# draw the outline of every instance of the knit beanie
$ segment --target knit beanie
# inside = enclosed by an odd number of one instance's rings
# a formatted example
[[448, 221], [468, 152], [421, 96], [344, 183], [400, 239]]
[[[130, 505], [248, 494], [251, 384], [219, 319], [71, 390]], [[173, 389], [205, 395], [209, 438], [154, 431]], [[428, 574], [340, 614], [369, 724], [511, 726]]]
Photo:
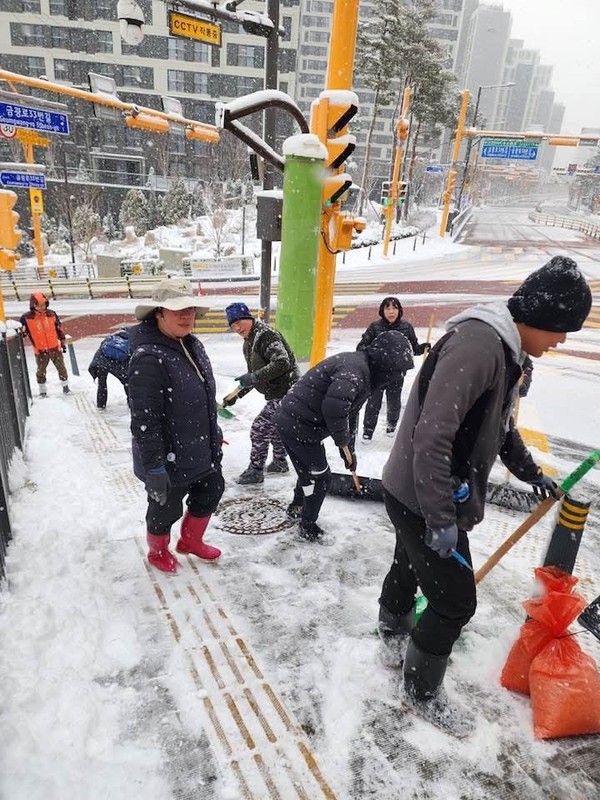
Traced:
[[571, 332], [580, 330], [590, 311], [592, 302], [591, 291], [584, 277], [573, 260], [564, 256], [555, 256], [545, 265], [528, 276], [508, 301], [508, 307], [514, 321], [535, 328], [550, 332]]
[[228, 325], [231, 326], [234, 322], [245, 319], [253, 320], [253, 317], [245, 303], [237, 302], [239, 303], [233, 303], [227, 306], [225, 310]]

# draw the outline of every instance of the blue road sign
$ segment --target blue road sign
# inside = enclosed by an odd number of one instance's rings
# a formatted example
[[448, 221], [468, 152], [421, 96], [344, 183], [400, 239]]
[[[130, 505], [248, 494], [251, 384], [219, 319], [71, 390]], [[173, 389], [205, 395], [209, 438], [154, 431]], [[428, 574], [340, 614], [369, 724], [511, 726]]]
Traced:
[[425, 168], [425, 172], [431, 174], [443, 174], [444, 170], [444, 167], [440, 165], [430, 165]]
[[68, 116], [63, 113], [40, 109], [33, 107], [4, 102], [0, 102], [0, 125], [13, 125], [19, 128], [30, 129], [43, 132], [69, 135], [69, 127]]
[[530, 140], [504, 139], [487, 139], [483, 138], [482, 142], [480, 154], [482, 158], [510, 159], [519, 160], [536, 160], [538, 155], [539, 142]]
[[5, 187], [22, 188], [46, 189], [46, 179], [44, 175], [27, 173], [13, 172], [8, 172], [2, 171], [0, 174], [0, 184]]

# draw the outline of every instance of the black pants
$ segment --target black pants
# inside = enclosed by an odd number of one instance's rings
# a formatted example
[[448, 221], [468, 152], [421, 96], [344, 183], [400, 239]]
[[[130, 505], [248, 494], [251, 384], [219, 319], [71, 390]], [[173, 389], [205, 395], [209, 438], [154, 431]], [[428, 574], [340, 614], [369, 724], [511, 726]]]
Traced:
[[[416, 645], [425, 652], [438, 655], [449, 655], [463, 628], [476, 612], [476, 589], [473, 573], [452, 557], [443, 559], [424, 543], [425, 522], [385, 491], [385, 503], [387, 512], [396, 530], [396, 545], [393, 562], [383, 584], [380, 602], [391, 613], [399, 615], [406, 614], [413, 606], [418, 585], [429, 602], [412, 632], [412, 637]], [[471, 558], [467, 533], [460, 530], [456, 550], [471, 564]]]
[[[108, 371], [98, 370], [97, 375], [98, 384], [97, 385], [97, 407], [103, 409], [106, 407], [108, 395], [107, 381]], [[127, 377], [123, 380], [120, 375], [115, 375], [122, 384], [127, 397], [128, 395], [128, 388]]]
[[377, 389], [373, 390], [368, 400], [365, 410], [363, 422], [363, 432], [372, 434], [375, 430], [382, 403], [384, 390], [386, 395], [387, 417], [387, 426], [394, 427], [397, 425], [400, 414], [401, 406], [401, 397], [404, 379], [404, 375], [400, 380], [384, 388]]
[[279, 415], [278, 420], [279, 435], [297, 473], [298, 478], [294, 491], [294, 504], [302, 505], [302, 521], [316, 522], [331, 481], [331, 474], [322, 442], [299, 441], [297, 428], [291, 420], [287, 420]]
[[183, 516], [183, 499], [187, 494], [186, 505], [191, 516], [200, 517], [206, 517], [215, 512], [224, 491], [225, 485], [220, 468], [218, 472], [214, 472], [196, 482], [181, 486], [172, 486], [169, 491], [166, 504], [162, 506], [148, 497], [148, 507], [146, 518], [148, 532], [156, 535], [169, 533], [172, 525]]

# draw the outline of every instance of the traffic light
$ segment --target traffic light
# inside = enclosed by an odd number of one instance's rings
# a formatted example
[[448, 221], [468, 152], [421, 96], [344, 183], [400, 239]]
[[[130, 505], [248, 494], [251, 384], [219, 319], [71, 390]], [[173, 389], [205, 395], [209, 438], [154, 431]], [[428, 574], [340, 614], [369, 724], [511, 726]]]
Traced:
[[398, 187], [398, 206], [402, 206], [405, 203], [408, 191], [408, 183], [404, 181], [400, 181]]
[[448, 174], [446, 190], [443, 193], [442, 197], [445, 203], [449, 202], [452, 196], [457, 175], [457, 173], [455, 170], [451, 170]]
[[313, 102], [311, 110], [311, 132], [315, 133], [327, 149], [326, 165], [332, 173], [324, 180], [323, 201], [325, 207], [330, 207], [340, 202], [353, 183], [351, 176], [341, 170], [342, 165], [353, 152], [356, 146], [356, 138], [348, 132], [348, 124], [358, 111], [358, 98], [353, 92], [337, 90], [326, 90]]
[[16, 263], [19, 257], [15, 251], [18, 246], [22, 236], [21, 232], [17, 227], [19, 219], [19, 214], [13, 210], [17, 197], [16, 193], [6, 190], [0, 190], [0, 269], [10, 271], [15, 269]]
[[127, 127], [144, 130], [156, 133], [169, 133], [169, 121], [164, 118], [156, 116], [143, 112], [138, 112], [136, 115], [128, 114], [123, 118]]
[[381, 200], [380, 204], [385, 207], [389, 204], [389, 199], [391, 183], [390, 181], [384, 181], [382, 183], [381, 196]]

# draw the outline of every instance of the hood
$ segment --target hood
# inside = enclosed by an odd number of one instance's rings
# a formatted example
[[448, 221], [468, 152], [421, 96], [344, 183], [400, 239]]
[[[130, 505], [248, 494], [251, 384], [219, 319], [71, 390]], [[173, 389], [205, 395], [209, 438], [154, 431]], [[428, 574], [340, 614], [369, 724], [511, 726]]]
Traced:
[[384, 315], [384, 311], [385, 307], [389, 304], [393, 304], [399, 311], [398, 320], [402, 318], [403, 314], [403, 308], [398, 298], [393, 296], [389, 296], [384, 298], [381, 303], [379, 309], [378, 313], [380, 318], [385, 319]]
[[446, 324], [446, 329], [450, 330], [462, 322], [472, 319], [476, 319], [484, 322], [492, 327], [510, 349], [514, 356], [517, 363], [522, 364], [526, 354], [522, 351], [520, 335], [510, 312], [506, 301], [501, 300], [486, 304], [478, 304], [450, 318]]
[[409, 369], [413, 368], [414, 364], [412, 356], [412, 350], [409, 340], [399, 331], [390, 330], [380, 334], [364, 349], [367, 355], [372, 388], [380, 388], [398, 379]]
[[36, 303], [45, 303], [46, 310], [49, 305], [49, 301], [47, 297], [41, 292], [34, 292], [30, 296], [29, 302], [30, 310], [34, 311]]

